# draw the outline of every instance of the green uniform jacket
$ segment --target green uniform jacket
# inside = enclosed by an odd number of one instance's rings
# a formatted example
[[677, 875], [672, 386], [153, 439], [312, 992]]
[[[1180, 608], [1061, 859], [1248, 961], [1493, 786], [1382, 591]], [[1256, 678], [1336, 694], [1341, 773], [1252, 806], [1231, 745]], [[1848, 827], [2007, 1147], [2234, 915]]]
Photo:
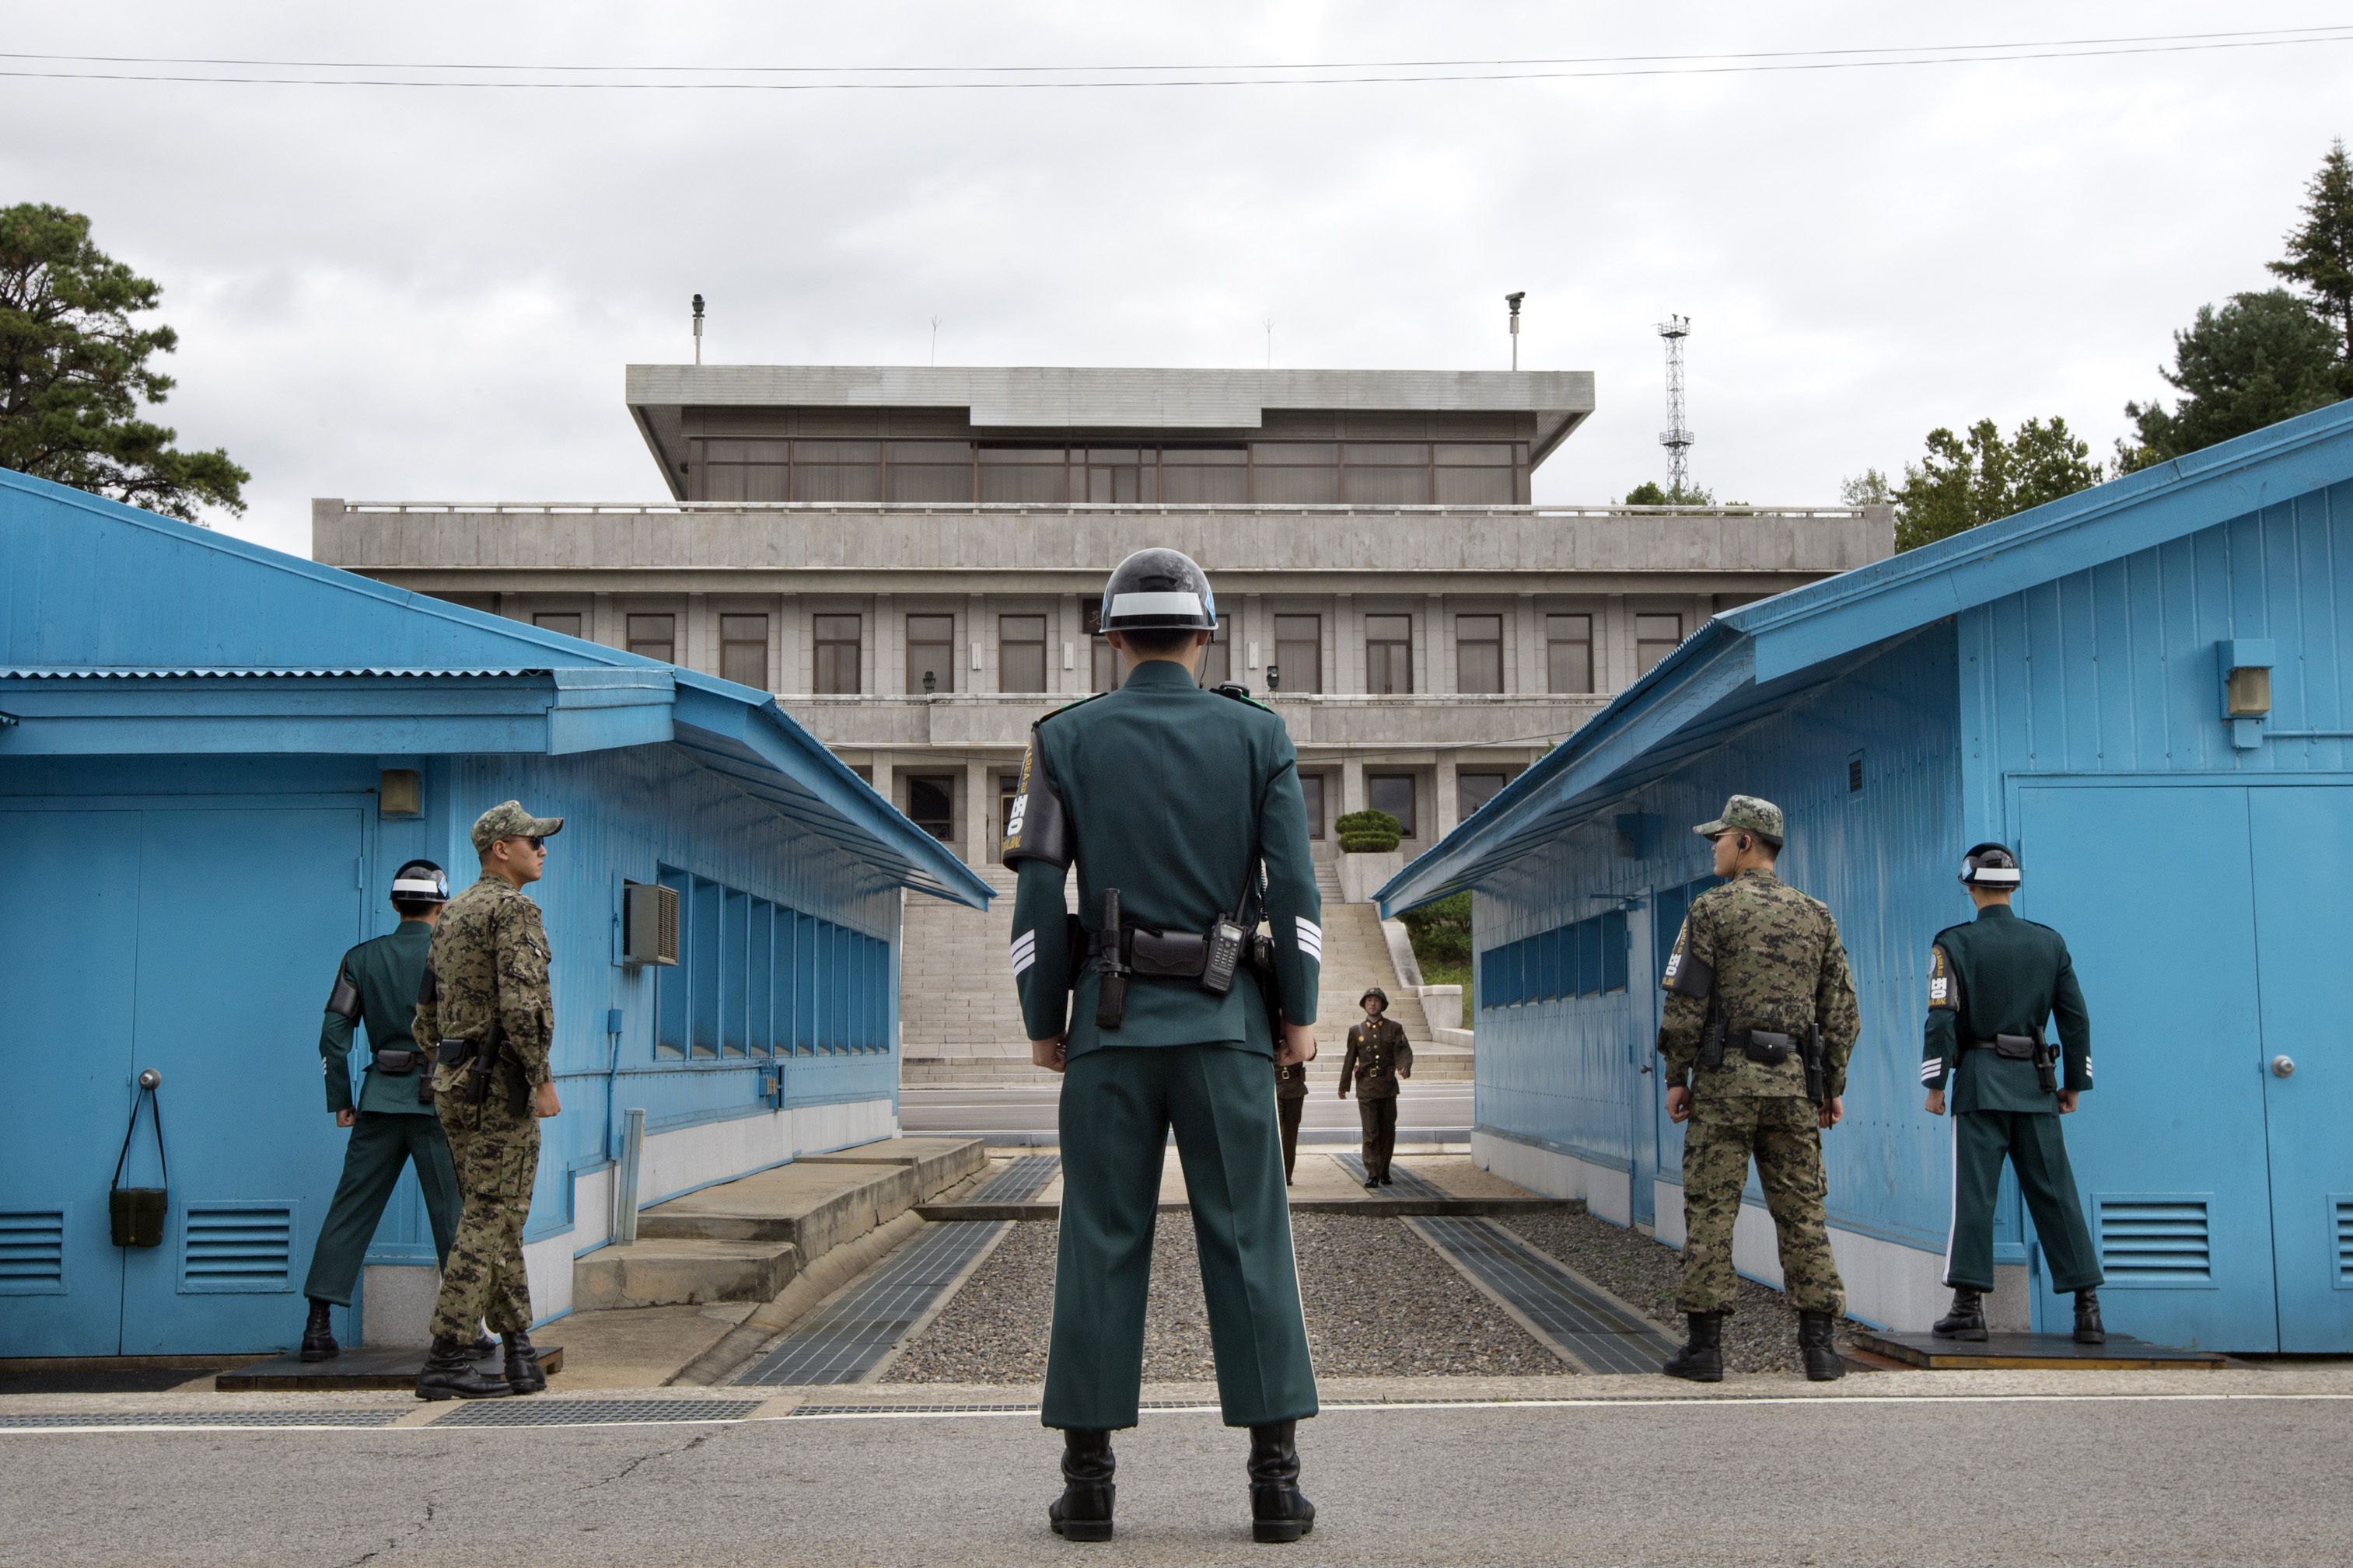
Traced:
[[[1082, 921], [1091, 932], [1100, 924], [1104, 889], [1118, 889], [1126, 922], [1172, 932], [1205, 933], [1217, 917], [1240, 909], [1249, 876], [1262, 857], [1266, 876], [1264, 912], [1272, 939], [1276, 984], [1285, 1019], [1303, 1025], [1315, 1020], [1321, 955], [1320, 910], [1294, 749], [1280, 716], [1263, 706], [1208, 691], [1177, 662], [1139, 662], [1118, 689], [1060, 710], [1035, 729], [1024, 779], [1041, 773], [1059, 796], [1072, 830]], [[1271, 1056], [1271, 1031], [1257, 981], [1246, 965], [1223, 998], [1206, 992], [1193, 980], [1131, 977], [1122, 1026], [1104, 1032], [1095, 1023], [1098, 979], [1090, 967], [1074, 974], [1066, 935], [1065, 871], [1050, 861], [1020, 861], [1009, 954], [1028, 1031], [1033, 1040], [1064, 1036], [1071, 1058], [1103, 1046], [1152, 1047], [1222, 1042]]]
[[1394, 1099], [1399, 1092], [1399, 1075], [1411, 1072], [1413, 1052], [1401, 1025], [1385, 1016], [1375, 1024], [1360, 1023], [1349, 1028], [1339, 1085], [1340, 1092], [1345, 1094], [1353, 1084], [1361, 1100]]
[[1826, 1049], [1828, 1094], [1843, 1094], [1847, 1066], [1860, 1029], [1859, 1011], [1847, 961], [1834, 920], [1825, 905], [1781, 881], [1773, 871], [1758, 867], [1694, 898], [1662, 982], [1667, 994], [1657, 1044], [1669, 1088], [1691, 1081], [1708, 1014], [1708, 999], [1677, 990], [1677, 977], [1694, 959], [1713, 971], [1715, 994], [1728, 1029], [1723, 1066], [1698, 1071], [1694, 1090], [1714, 1096], [1804, 1097], [1804, 1065], [1796, 1054], [1772, 1066], [1748, 1060], [1742, 1049], [1748, 1030], [1795, 1034], [1818, 1025]]
[[[392, 932], [355, 946], [344, 955], [319, 1040], [330, 1112], [356, 1109], [375, 1112], [432, 1114], [432, 1106], [418, 1101], [418, 1088], [427, 1069], [390, 1076], [367, 1068], [357, 1107], [352, 1098], [348, 1060], [356, 1027], [364, 1023], [372, 1060], [374, 1051], [411, 1047], [416, 1003], [434, 928], [423, 921], [406, 920]], [[354, 993], [361, 1011], [357, 1018], [345, 1016], [337, 1004]]]
[[[433, 933], [426, 975], [415, 1007], [414, 1037], [429, 1049], [448, 1038], [479, 1039], [495, 1019], [503, 1029], [501, 1059], [516, 1062], [527, 1085], [549, 1082], [553, 1019], [549, 948], [537, 903], [500, 878], [487, 873], [449, 902]], [[462, 1064], [436, 1067], [436, 1096], [455, 1092], [464, 1082], [468, 1068]]]
[[2063, 1059], [2063, 1088], [2083, 1093], [2093, 1089], [2089, 1015], [2063, 938], [2053, 929], [2017, 917], [2006, 904], [1986, 906], [1974, 921], [1938, 932], [1933, 949], [1921, 1079], [1928, 1089], [1943, 1089], [1955, 1079], [1947, 1107], [1954, 1114], [1979, 1110], [2058, 1114], [2056, 1095], [2043, 1093], [2032, 1061], [2002, 1058], [1991, 1049], [1966, 1049], [1967, 1044], [2003, 1034], [2035, 1037], [2055, 1014]]

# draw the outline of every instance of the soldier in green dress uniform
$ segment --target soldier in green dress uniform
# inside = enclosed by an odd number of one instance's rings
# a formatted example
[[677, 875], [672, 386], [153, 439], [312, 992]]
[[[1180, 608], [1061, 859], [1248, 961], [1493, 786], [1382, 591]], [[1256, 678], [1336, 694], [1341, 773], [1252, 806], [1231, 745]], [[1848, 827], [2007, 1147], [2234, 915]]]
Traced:
[[1345, 1100], [1355, 1086], [1360, 1110], [1365, 1187], [1390, 1184], [1390, 1166], [1394, 1152], [1400, 1080], [1410, 1077], [1413, 1051], [1401, 1026], [1386, 1016], [1388, 999], [1384, 991], [1373, 986], [1358, 999], [1366, 1017], [1349, 1029], [1338, 1091]]
[[1291, 1184], [1295, 1172], [1295, 1162], [1299, 1130], [1308, 1092], [1306, 1064], [1279, 1062], [1274, 1066], [1275, 1089], [1286, 1185]]
[[1689, 1124], [1683, 1159], [1686, 1238], [1680, 1302], [1689, 1324], [1689, 1342], [1662, 1369], [1670, 1375], [1713, 1383], [1722, 1378], [1721, 1325], [1735, 1302], [1734, 1232], [1752, 1155], [1777, 1233], [1786, 1295], [1799, 1312], [1799, 1345], [1807, 1377], [1818, 1381], [1840, 1378], [1845, 1368], [1831, 1338], [1845, 1299], [1827, 1235], [1820, 1134], [1841, 1120], [1846, 1067], [1860, 1027], [1856, 998], [1835, 921], [1823, 904], [1778, 879], [1775, 864], [1786, 833], [1780, 808], [1754, 796], [1734, 795], [1719, 818], [1694, 828], [1712, 842], [1715, 874], [1728, 879], [1694, 898], [1662, 982], [1667, 992], [1659, 1037], [1670, 1119]]
[[[341, 1353], [329, 1321], [332, 1307], [349, 1307], [365, 1251], [404, 1169], [414, 1161], [438, 1259], [447, 1262], [460, 1203], [449, 1151], [431, 1103], [427, 1056], [411, 1038], [416, 999], [434, 925], [449, 898], [443, 868], [428, 859], [404, 863], [395, 874], [390, 898], [400, 921], [394, 931], [357, 945], [343, 956], [325, 1009], [320, 1041], [328, 1108], [337, 1126], [350, 1131], [341, 1178], [322, 1226], [305, 1287], [310, 1310], [299, 1350], [302, 1362], [318, 1362]], [[370, 1053], [360, 1095], [354, 1103], [348, 1062], [355, 1030], [364, 1026]]]
[[[2082, 1209], [2059, 1121], [2092, 1087], [2089, 1016], [2064, 941], [2055, 930], [2017, 917], [2009, 906], [2022, 877], [2016, 855], [1997, 842], [1968, 850], [1960, 877], [1978, 911], [1975, 921], [1937, 932], [1932, 948], [1922, 1079], [1930, 1114], [1946, 1112], [1949, 1081], [1953, 1119], [1953, 1196], [1945, 1282], [1955, 1293], [1951, 1311], [1933, 1326], [1936, 1334], [1981, 1342], [1989, 1337], [1981, 1296], [1993, 1287], [1992, 1213], [2005, 1155], [2015, 1169], [2055, 1290], [2074, 1293], [2074, 1340], [2092, 1345], [2106, 1341], [2095, 1290], [2105, 1278]], [[2046, 1041], [2045, 1024], [2055, 1016], [2061, 1041], [2055, 1051]]]
[[[1177, 551], [1151, 548], [1121, 562], [1103, 595], [1101, 626], [1126, 666], [1120, 688], [1051, 713], [1034, 728], [1008, 821], [1003, 859], [1018, 872], [1009, 957], [1038, 1064], [1065, 1075], [1059, 1102], [1064, 1187], [1044, 1425], [1065, 1432], [1064, 1493], [1048, 1511], [1054, 1530], [1071, 1541], [1110, 1538], [1113, 1494], [1110, 1431], [1136, 1423], [1150, 1258], [1166, 1139], [1172, 1127], [1187, 1185], [1225, 1422], [1250, 1428], [1250, 1490], [1256, 1539], [1293, 1542], [1313, 1526], [1314, 1510], [1299, 1490], [1294, 1425], [1318, 1409], [1298, 1289], [1269, 1059], [1293, 1064], [1311, 1058], [1323, 936], [1295, 752], [1282, 720], [1236, 686], [1203, 690], [1196, 672], [1216, 621], [1213, 595], [1199, 566]], [[1074, 921], [1066, 909], [1063, 883], [1074, 859], [1082, 904]]]

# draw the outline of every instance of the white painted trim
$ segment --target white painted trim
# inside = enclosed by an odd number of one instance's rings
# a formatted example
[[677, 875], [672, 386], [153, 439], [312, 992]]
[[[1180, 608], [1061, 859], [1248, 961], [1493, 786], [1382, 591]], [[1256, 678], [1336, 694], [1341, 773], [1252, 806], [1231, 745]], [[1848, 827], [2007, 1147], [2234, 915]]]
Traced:
[[1623, 1227], [1631, 1225], [1630, 1183], [1628, 1173], [1563, 1152], [1482, 1130], [1472, 1131], [1472, 1154], [1475, 1163], [1515, 1184], [1554, 1198], [1584, 1200], [1590, 1213]]

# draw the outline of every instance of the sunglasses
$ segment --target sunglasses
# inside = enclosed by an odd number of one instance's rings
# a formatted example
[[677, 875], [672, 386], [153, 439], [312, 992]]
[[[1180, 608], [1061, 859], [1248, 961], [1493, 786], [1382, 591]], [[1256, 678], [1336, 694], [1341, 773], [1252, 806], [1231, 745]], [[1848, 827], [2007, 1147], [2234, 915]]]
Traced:
[[534, 852], [544, 852], [545, 837], [535, 836], [515, 836], [511, 841], [519, 841], [524, 843]]

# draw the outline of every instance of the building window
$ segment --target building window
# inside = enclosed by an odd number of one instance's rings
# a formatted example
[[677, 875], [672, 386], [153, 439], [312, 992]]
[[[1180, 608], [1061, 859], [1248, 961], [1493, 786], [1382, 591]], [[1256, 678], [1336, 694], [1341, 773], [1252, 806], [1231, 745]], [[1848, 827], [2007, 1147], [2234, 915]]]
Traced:
[[786, 441], [707, 439], [696, 442], [698, 492], [693, 499], [724, 502], [780, 502], [789, 499]]
[[1301, 773], [1299, 779], [1305, 807], [1306, 823], [1311, 839], [1320, 840], [1325, 837], [1325, 777], [1319, 773]]
[[1331, 504], [1339, 500], [1338, 445], [1331, 442], [1260, 442], [1251, 448], [1254, 501], [1265, 504]]
[[856, 694], [863, 689], [860, 653], [861, 616], [835, 614], [813, 616], [814, 668], [814, 689], [819, 694]]
[[673, 663], [677, 662], [676, 616], [668, 614], [629, 614], [625, 616], [625, 636], [627, 651], [641, 657]]
[[900, 503], [969, 503], [975, 497], [974, 449], [970, 443], [959, 441], [894, 441], [888, 444], [888, 499]]
[[1067, 500], [1066, 454], [1062, 447], [982, 447], [976, 454], [980, 502], [1061, 505]]
[[997, 811], [995, 822], [997, 842], [1000, 847], [1008, 831], [1013, 804], [1018, 791], [1018, 774], [999, 774], [996, 778]]
[[1072, 453], [1072, 477], [1081, 489], [1079, 498], [1092, 503], [1135, 503], [1145, 500], [1156, 454], [1147, 448], [1082, 448]]
[[1412, 442], [1380, 442], [1377, 443], [1350, 443], [1344, 447], [1341, 493], [1344, 501], [1369, 505], [1428, 505], [1432, 494], [1430, 445]]
[[793, 443], [790, 489], [792, 500], [804, 502], [877, 502], [882, 499], [881, 443], [874, 441], [800, 440]]
[[1293, 693], [1318, 693], [1323, 691], [1321, 657], [1320, 615], [1278, 615], [1273, 617], [1273, 658], [1270, 672], [1270, 689], [1275, 689], [1278, 671], [1281, 690]]
[[1636, 676], [1646, 674], [1677, 647], [1683, 638], [1683, 617], [1678, 614], [1639, 614], [1634, 616]]
[[910, 615], [905, 618], [905, 689], [908, 694], [953, 693], [955, 689], [955, 620], [952, 615]]
[[658, 1059], [709, 1061], [838, 1050], [887, 1050], [888, 943], [736, 889], [665, 866], [659, 880], [681, 895], [680, 964], [658, 971], [654, 1054]]
[[1000, 616], [999, 658], [1000, 663], [999, 690], [1008, 692], [1042, 692], [1046, 690], [1046, 619], [1042, 615]]
[[721, 673], [723, 679], [763, 690], [770, 689], [769, 659], [769, 617], [764, 614], [723, 614], [720, 616]]
[[1090, 640], [1092, 690], [1102, 692], [1116, 689], [1120, 684], [1117, 651], [1112, 647], [1101, 631], [1101, 605], [1099, 600], [1091, 600], [1082, 605], [1082, 630]]
[[1242, 504], [1249, 500], [1248, 453], [1242, 448], [1198, 448], [1170, 447], [1160, 452], [1161, 502], [1174, 504]]
[[536, 627], [573, 637], [583, 636], [583, 616], [577, 613], [539, 612], [533, 615], [532, 621]]
[[1231, 680], [1230, 645], [1229, 638], [1229, 622], [1221, 617], [1219, 624], [1211, 633], [1211, 640], [1203, 651], [1202, 673], [1201, 679], [1204, 687], [1213, 687]]
[[1413, 691], [1411, 616], [1399, 615], [1369, 615], [1365, 617], [1366, 637], [1366, 692], [1376, 695], [1409, 694]]
[[1370, 808], [1384, 812], [1398, 819], [1402, 836], [1415, 837], [1415, 780], [1410, 773], [1368, 773], [1366, 778], [1367, 798]]
[[953, 802], [955, 780], [954, 775], [911, 775], [908, 780], [908, 816], [920, 828], [944, 842], [952, 840], [954, 821]]
[[1502, 616], [1498, 615], [1457, 616], [1457, 691], [1467, 694], [1500, 694], [1503, 690]]
[[1501, 791], [1506, 782], [1506, 774], [1500, 773], [1457, 773], [1459, 818], [1468, 818]]
[[1591, 693], [1595, 689], [1591, 616], [1588, 615], [1548, 615], [1546, 618], [1549, 691], [1555, 694]]
[[1517, 500], [1515, 450], [1511, 443], [1438, 443], [1434, 449], [1435, 501], [1443, 505], [1511, 505]]

